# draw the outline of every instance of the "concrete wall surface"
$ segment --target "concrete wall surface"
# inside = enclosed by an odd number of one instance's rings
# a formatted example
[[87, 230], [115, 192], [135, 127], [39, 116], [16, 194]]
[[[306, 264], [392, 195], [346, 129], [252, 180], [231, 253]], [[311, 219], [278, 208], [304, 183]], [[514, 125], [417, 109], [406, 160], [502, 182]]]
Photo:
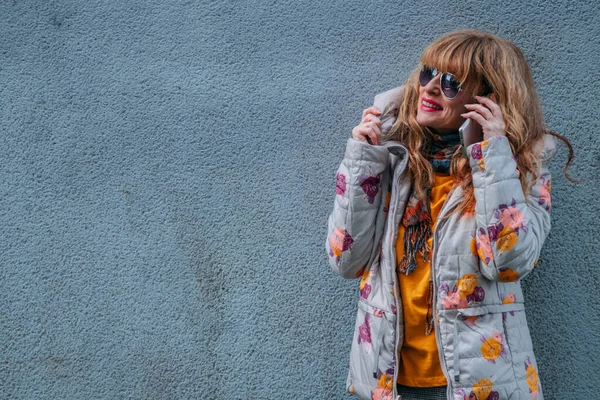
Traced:
[[358, 280], [345, 280], [332, 274], [325, 255], [327, 221], [335, 195], [335, 175], [349, 135], [376, 94], [403, 83], [426, 45], [442, 34], [462, 27], [486, 30], [516, 42], [530, 62], [549, 127], [569, 138], [577, 154], [570, 174], [587, 181], [571, 184], [561, 173], [569, 151], [563, 146], [553, 164], [553, 226], [535, 270], [525, 281], [527, 315], [546, 399], [587, 399], [600, 392], [598, 233], [600, 9], [593, 1], [523, 1], [362, 2], [350, 0], [316, 1], [156, 1], [7, 0], [0, 2], [0, 321], [0, 399], [349, 399], [345, 385], [358, 293]]

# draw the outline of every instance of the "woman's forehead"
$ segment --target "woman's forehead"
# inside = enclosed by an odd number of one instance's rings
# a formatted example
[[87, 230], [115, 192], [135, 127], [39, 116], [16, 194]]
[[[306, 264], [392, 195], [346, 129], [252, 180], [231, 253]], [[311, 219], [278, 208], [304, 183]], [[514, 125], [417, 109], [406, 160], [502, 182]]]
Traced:
[[470, 88], [477, 84], [478, 80], [475, 71], [470, 70], [470, 66], [467, 63], [461, 62], [460, 57], [436, 57], [432, 56], [426, 57], [424, 56], [421, 60], [421, 65], [427, 65], [428, 67], [437, 69], [441, 73], [451, 73], [461, 84], [465, 88], [469, 87]]
[[432, 68], [434, 68], [443, 73], [448, 72], [456, 76], [466, 77], [468, 71], [468, 67], [460, 64], [456, 59], [452, 60], [452, 58], [440, 57], [423, 57], [421, 61], [422, 64]]

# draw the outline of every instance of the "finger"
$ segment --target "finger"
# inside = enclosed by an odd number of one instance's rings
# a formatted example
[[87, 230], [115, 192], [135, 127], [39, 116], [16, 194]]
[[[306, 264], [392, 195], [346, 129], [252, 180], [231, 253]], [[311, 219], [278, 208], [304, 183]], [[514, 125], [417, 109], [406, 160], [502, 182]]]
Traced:
[[352, 138], [358, 141], [366, 142], [366, 135], [363, 131], [363, 127], [361, 125], [357, 125], [352, 131]]
[[354, 135], [353, 136], [354, 139], [358, 141], [367, 143], [367, 135], [359, 132]]
[[364, 117], [363, 121], [366, 122], [373, 122], [380, 126], [381, 124], [381, 120], [377, 117], [372, 115], [372, 114], [368, 114]]
[[[363, 132], [364, 141], [374, 145], [378, 143], [376, 134], [371, 130]], [[367, 139], [368, 137], [368, 141]]]
[[357, 127], [355, 134], [353, 134], [353, 137], [357, 140], [361, 141], [362, 142], [368, 143], [367, 137], [371, 140], [371, 144], [377, 144], [378, 142], [376, 133], [373, 130], [366, 126], [360, 126], [362, 127]]
[[369, 112], [371, 112], [376, 115], [380, 115], [381, 113], [381, 109], [380, 111], [377, 107], [373, 106], [368, 109], [368, 110], [372, 110]]
[[491, 120], [495, 118], [490, 109], [480, 104], [465, 104], [465, 108], [466, 108], [470, 111], [475, 111], [482, 115], [485, 119]]
[[370, 124], [372, 125], [369, 125], [370, 130], [374, 133], [377, 138], [378, 143], [380, 138], [382, 134], [380, 128], [376, 125]]
[[366, 136], [368, 136], [373, 144], [378, 144], [380, 140], [381, 136], [381, 132], [379, 128], [375, 125], [371, 123], [365, 127], [364, 132]]
[[[501, 111], [499, 106], [490, 98], [489, 97], [475, 96], [476, 100], [485, 105], [489, 108], [494, 116], [499, 116], [501, 115]], [[493, 92], [492, 95], [494, 95]]]
[[480, 114], [474, 111], [473, 111], [462, 114], [460, 115], [465, 118], [469, 118], [476, 121], [478, 123], [483, 127], [488, 125], [488, 121]]
[[363, 121], [365, 117], [365, 116], [369, 114], [378, 115], [382, 114], [381, 113], [381, 111], [377, 108], [373, 106], [363, 110], [362, 117]]

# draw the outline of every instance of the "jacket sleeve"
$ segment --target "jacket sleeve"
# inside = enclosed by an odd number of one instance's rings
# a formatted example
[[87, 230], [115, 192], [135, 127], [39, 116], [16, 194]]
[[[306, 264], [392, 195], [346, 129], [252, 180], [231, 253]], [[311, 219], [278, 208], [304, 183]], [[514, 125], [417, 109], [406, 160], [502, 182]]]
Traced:
[[480, 259], [480, 270], [483, 276], [491, 280], [508, 282], [520, 279], [529, 273], [537, 262], [543, 244], [550, 230], [551, 180], [548, 164], [556, 152], [555, 140], [549, 134], [543, 141], [550, 142], [550, 146], [544, 146], [542, 154], [542, 172], [526, 201], [521, 185], [516, 162], [507, 138], [503, 136], [497, 136], [485, 141], [470, 145], [467, 151], [472, 172], [475, 200], [476, 231], [472, 233], [472, 248]]
[[386, 147], [373, 145], [349, 138], [347, 144], [344, 157], [337, 171], [335, 189], [336, 193], [333, 210], [328, 219], [328, 233], [326, 243], [328, 260], [333, 272], [347, 279], [360, 277], [374, 250], [376, 239], [377, 221], [381, 216], [379, 210], [386, 198], [382, 200], [382, 185], [388, 172], [389, 160], [389, 152]]

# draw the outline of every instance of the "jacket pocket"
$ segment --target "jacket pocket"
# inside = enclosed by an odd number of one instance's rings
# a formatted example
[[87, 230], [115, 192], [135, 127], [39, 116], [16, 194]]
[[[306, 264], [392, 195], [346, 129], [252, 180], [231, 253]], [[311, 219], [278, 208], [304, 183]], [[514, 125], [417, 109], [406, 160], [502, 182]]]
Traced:
[[518, 310], [514, 311], [503, 312], [503, 318], [504, 330], [510, 351], [514, 354], [532, 352], [533, 348], [526, 317], [524, 310]]
[[[394, 352], [395, 340], [396, 315], [389, 311], [369, 305], [363, 301], [359, 300], [350, 360], [350, 369], [348, 387], [352, 386], [356, 394], [370, 398], [372, 394], [367, 392], [367, 388], [381, 390], [391, 390], [391, 383], [393, 379], [395, 364]], [[366, 393], [359, 393], [361, 386]]]
[[536, 398], [539, 400], [543, 399], [542, 388], [539, 376], [537, 360], [534, 354], [529, 330], [525, 313], [525, 311], [503, 312], [503, 320], [506, 337], [513, 364], [515, 378], [525, 398]]
[[512, 362], [512, 357], [504, 321], [506, 313], [524, 309], [522, 304], [507, 304], [505, 305], [491, 305], [458, 310], [454, 324], [453, 347], [453, 377], [455, 382], [466, 387], [481, 385], [489, 386], [494, 384], [501, 385], [514, 381], [514, 374]]

